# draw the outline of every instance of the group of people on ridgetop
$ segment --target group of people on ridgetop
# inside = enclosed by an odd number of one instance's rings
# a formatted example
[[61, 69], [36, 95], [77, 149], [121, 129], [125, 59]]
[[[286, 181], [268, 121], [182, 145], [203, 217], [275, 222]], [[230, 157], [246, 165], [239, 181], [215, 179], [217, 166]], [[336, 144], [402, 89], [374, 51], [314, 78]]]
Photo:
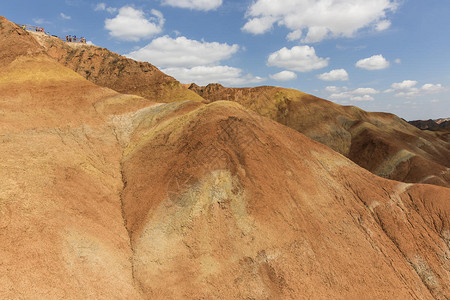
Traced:
[[86, 43], [86, 39], [84, 37], [78, 38], [74, 35], [74, 36], [69, 35], [67, 36], [66, 37], [66, 42], [73, 42]]
[[[24, 30], [29, 30], [29, 31], [34, 30], [37, 32], [41, 32], [50, 35], [50, 33], [46, 32], [44, 28], [43, 27], [39, 27], [28, 25], [16, 24], [19, 26]], [[85, 44], [87, 43], [86, 38], [83, 37], [79, 38], [75, 35], [68, 35], [65, 37], [65, 41], [68, 42], [84, 43]], [[58, 37], [54, 35], [52, 35], [55, 37]]]
[[31, 26], [27, 25], [23, 25], [21, 26], [23, 30], [31, 30], [33, 29], [37, 32], [41, 32], [46, 33], [44, 28], [40, 27]]

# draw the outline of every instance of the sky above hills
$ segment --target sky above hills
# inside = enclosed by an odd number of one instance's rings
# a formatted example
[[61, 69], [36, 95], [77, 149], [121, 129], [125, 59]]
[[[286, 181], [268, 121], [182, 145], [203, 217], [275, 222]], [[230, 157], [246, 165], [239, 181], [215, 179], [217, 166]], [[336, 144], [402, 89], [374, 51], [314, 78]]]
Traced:
[[138, 0], [126, 1], [58, 0], [22, 1], [1, 1], [0, 14], [16, 23], [41, 26], [49, 33], [63, 38], [67, 35], [82, 36], [94, 44], [135, 59], [149, 62], [184, 83], [194, 82], [200, 85], [215, 82], [228, 86], [246, 86], [273, 85], [297, 89], [345, 105], [355, 105], [366, 110], [392, 112], [408, 120], [446, 117], [450, 116], [450, 42], [448, 31], [450, 27], [450, 1], [438, 0], [266, 0]]

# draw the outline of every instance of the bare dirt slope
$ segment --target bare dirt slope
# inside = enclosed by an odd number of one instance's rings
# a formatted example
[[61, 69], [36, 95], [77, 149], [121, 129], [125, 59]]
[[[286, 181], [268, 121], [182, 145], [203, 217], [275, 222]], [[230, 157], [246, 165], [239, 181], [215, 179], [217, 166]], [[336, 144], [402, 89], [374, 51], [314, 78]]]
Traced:
[[[115, 124], [134, 124], [121, 139], [124, 145], [123, 172], [126, 186], [122, 195], [124, 212], [134, 251], [133, 261], [135, 277], [144, 294], [151, 297], [199, 299], [203, 298], [258, 299], [340, 298], [345, 299], [444, 298], [449, 296], [448, 275], [450, 190], [442, 187], [400, 183], [379, 178], [326, 147], [289, 128], [245, 110], [236, 103], [219, 101], [205, 106], [175, 103], [140, 111], [138, 115], [121, 116]], [[123, 122], [130, 116], [135, 122]]]
[[178, 81], [162, 72], [154, 66], [145, 62], [138, 62], [119, 55], [104, 48], [91, 45], [76, 43], [66, 43], [57, 38], [38, 32], [29, 32], [43, 47], [48, 55], [67, 67], [73, 70], [92, 82], [98, 85], [110, 88], [121, 93], [138, 95], [154, 101], [163, 102], [170, 102], [183, 100], [204, 101], [199, 95], [183, 87]]
[[367, 112], [353, 106], [343, 106], [294, 90], [267, 86], [252, 88], [227, 88], [217, 84], [211, 84], [205, 87], [200, 87], [193, 84], [190, 88], [209, 101], [225, 100], [234, 101], [264, 116], [288, 126], [326, 145], [351, 159], [359, 165], [380, 176], [405, 182], [427, 183], [450, 187], [450, 142], [441, 134], [421, 131], [394, 115], [385, 113], [375, 113]]
[[[229, 299], [244, 298], [263, 299], [350, 298], [395, 299], [449, 299], [450, 189], [431, 185], [408, 184], [382, 179], [361, 168], [346, 158], [294, 130], [256, 114], [233, 102], [219, 101], [208, 105], [193, 101], [158, 104], [137, 96], [124, 95], [96, 85], [42, 53], [11, 53], [13, 60], [0, 67], [0, 235], [0, 298], [93, 299]], [[7, 46], [2, 35], [7, 31], [0, 31], [0, 49]], [[2, 18], [2, 28], [15, 26]], [[19, 43], [26, 35], [17, 35], [12, 41]]]

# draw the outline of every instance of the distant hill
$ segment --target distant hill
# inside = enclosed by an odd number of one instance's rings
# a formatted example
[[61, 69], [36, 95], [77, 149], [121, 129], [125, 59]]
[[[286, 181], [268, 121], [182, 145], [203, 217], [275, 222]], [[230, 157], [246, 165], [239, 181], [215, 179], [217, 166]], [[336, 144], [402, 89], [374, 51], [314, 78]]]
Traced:
[[433, 120], [432, 119], [426, 120], [421, 120], [409, 121], [410, 124], [422, 130], [430, 130], [434, 131], [445, 130], [449, 129], [450, 131], [450, 118], [442, 118]]
[[296, 90], [267, 86], [251, 88], [228, 88], [218, 84], [213, 84], [203, 87], [192, 84], [189, 88], [204, 98], [210, 101], [226, 100], [236, 102], [262, 115], [294, 129], [346, 156], [359, 165], [380, 176], [405, 182], [415, 182], [435, 184], [450, 187], [450, 141], [446, 136], [419, 130], [393, 114], [368, 112], [353, 106], [343, 106]]

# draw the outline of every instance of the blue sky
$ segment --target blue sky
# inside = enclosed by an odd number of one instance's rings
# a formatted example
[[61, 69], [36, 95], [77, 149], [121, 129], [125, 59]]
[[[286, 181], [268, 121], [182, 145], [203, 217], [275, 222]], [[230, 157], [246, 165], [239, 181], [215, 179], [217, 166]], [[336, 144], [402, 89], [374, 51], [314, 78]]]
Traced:
[[450, 1], [444, 0], [254, 0], [138, 0], [130, 1], [46, 0], [36, 1], [23, 0], [19, 1], [1, 1], [0, 14], [17, 23], [42, 26], [51, 34], [63, 37], [69, 34], [83, 36], [94, 44], [138, 60], [148, 61], [184, 83], [195, 82], [201, 86], [209, 82], [219, 82], [226, 86], [246, 86], [273, 85], [297, 89], [345, 105], [354, 105], [370, 111], [392, 112], [408, 120], [446, 117], [450, 117]]

